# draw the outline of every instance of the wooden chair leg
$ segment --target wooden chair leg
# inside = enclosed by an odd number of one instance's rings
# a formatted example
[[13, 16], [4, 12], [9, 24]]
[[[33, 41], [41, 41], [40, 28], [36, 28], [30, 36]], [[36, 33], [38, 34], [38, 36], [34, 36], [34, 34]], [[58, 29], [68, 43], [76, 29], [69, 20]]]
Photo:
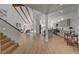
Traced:
[[77, 37], [77, 49], [78, 47], [78, 35]]

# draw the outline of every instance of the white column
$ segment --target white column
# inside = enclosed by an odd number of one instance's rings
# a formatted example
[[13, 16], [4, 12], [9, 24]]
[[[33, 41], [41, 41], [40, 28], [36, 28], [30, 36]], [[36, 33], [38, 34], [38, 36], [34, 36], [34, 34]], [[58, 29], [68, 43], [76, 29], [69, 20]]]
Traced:
[[31, 18], [33, 18], [32, 27], [32, 33], [31, 31], [33, 38], [36, 34], [35, 33], [36, 27], [35, 22], [36, 24], [35, 15], [33, 11], [32, 10], [33, 14], [32, 12], [33, 17]]
[[36, 34], [36, 31], [35, 33], [36, 29], [36, 22], [34, 14], [33, 15], [33, 36], [37, 35]]
[[39, 28], [40, 23], [40, 19], [39, 15], [40, 17], [39, 13], [36, 17], [36, 34], [39, 34]]
[[35, 23], [34, 19], [35, 21], [34, 17], [35, 19], [34, 15], [33, 8], [31, 13], [33, 22], [32, 22], [30, 30], [31, 30], [30, 33], [30, 38], [33, 38], [35, 34], [34, 35], [35, 25], [34, 23]]
[[48, 14], [45, 14], [45, 41], [48, 42]]

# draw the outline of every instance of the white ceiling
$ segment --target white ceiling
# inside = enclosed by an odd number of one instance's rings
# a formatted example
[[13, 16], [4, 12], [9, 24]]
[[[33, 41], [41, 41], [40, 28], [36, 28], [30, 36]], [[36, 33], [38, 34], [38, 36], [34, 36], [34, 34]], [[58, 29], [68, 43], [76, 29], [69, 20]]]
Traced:
[[[66, 18], [71, 18], [72, 15], [74, 14], [75, 11], [77, 12], [77, 5], [76, 4], [63, 4], [63, 5], [60, 5], [60, 4], [29, 4], [28, 6], [30, 6], [32, 8], [39, 11], [39, 12], [44, 13], [44, 14], [47, 13], [49, 17], [49, 23], [53, 21], [53, 22], [57, 22], [62, 19], [61, 18], [66, 19]], [[73, 13], [71, 16], [70, 13]], [[67, 16], [69, 14], [69, 16]], [[65, 17], [66, 15], [67, 17]], [[26, 6], [27, 6], [27, 5]]]
[[[62, 4], [64, 5], [56, 4], [29, 4], [30, 7], [39, 11], [43, 13], [48, 13], [55, 12], [59, 10], [62, 10], [67, 8], [77, 6], [74, 4]], [[26, 6], [27, 6], [27, 5], [26, 4]], [[66, 10], [65, 9], [65, 11], [66, 11]]]

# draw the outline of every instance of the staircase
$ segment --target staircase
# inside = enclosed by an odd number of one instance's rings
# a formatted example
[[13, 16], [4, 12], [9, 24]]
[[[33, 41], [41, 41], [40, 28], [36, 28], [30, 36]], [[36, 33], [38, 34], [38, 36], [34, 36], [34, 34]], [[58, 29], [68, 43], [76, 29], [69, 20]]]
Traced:
[[19, 45], [20, 44], [16, 43], [9, 38], [5, 35], [2, 33], [0, 33], [0, 53], [2, 54], [6, 54], [10, 53], [18, 47]]

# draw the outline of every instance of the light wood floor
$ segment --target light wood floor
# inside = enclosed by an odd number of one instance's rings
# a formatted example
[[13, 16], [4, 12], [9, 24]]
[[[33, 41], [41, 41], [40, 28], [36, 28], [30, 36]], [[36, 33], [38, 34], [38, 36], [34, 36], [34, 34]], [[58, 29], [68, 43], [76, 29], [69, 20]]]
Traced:
[[19, 54], [52, 54], [50, 53], [55, 54], [69, 53], [67, 54], [72, 53], [79, 53], [79, 48], [78, 48], [71, 46], [67, 46], [67, 45], [63, 38], [60, 37], [55, 35], [52, 35], [52, 37], [50, 37], [48, 43], [46, 42], [45, 41], [43, 37], [41, 36], [43, 35], [38, 35], [33, 38], [32, 39], [32, 35], [31, 38], [29, 35], [23, 34], [22, 35], [22, 41], [21, 39], [19, 43], [20, 45], [16, 50], [12, 52], [12, 53], [16, 54], [14, 53]]

